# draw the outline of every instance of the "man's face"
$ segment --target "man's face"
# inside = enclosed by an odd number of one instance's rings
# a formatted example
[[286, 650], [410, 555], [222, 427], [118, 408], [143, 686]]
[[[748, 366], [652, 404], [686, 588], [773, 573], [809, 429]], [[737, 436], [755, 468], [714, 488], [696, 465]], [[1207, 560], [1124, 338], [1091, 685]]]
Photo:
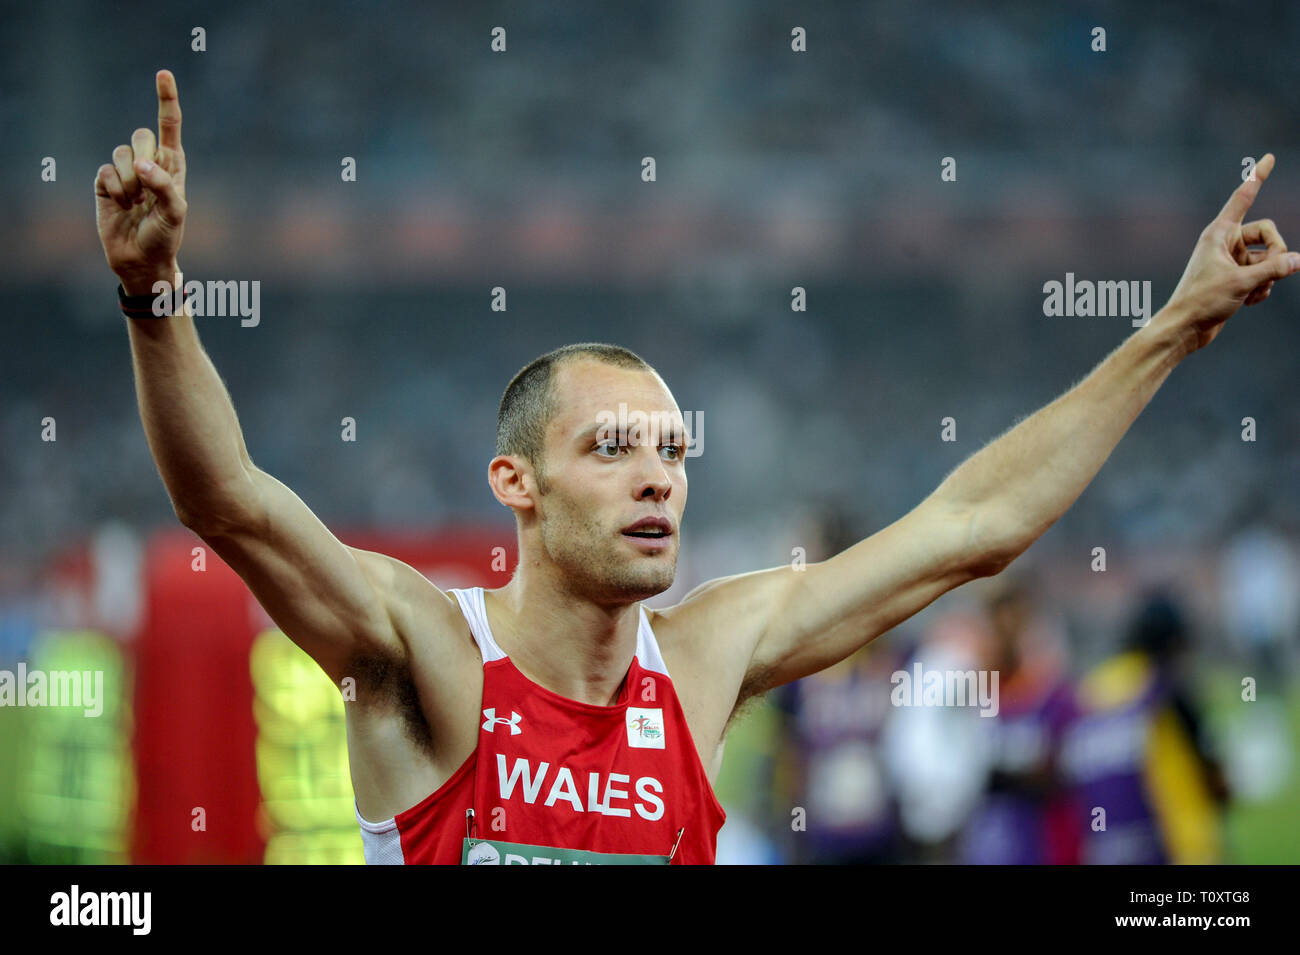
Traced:
[[673, 582], [678, 554], [680, 526], [687, 494], [685, 467], [686, 436], [680, 411], [663, 381], [653, 372], [622, 368], [585, 358], [562, 362], [553, 378], [555, 413], [546, 430], [542, 481], [545, 491], [535, 499], [542, 549], [575, 589], [595, 599], [619, 602], [645, 599], [667, 590]]

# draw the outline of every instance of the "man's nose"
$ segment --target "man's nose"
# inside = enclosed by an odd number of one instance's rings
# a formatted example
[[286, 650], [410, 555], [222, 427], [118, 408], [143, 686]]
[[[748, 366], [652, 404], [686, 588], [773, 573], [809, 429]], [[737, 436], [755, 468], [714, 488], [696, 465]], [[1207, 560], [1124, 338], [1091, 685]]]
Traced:
[[637, 475], [635, 495], [637, 499], [651, 498], [655, 500], [666, 501], [670, 496], [672, 489], [672, 481], [659, 455], [658, 449], [646, 446], [635, 450], [640, 463]]

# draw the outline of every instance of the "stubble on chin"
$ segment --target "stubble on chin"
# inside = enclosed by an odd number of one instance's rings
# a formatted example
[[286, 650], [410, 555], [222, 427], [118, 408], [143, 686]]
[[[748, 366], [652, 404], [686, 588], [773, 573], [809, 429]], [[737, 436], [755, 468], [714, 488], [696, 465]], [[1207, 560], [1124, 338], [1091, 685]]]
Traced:
[[677, 554], [643, 557], [630, 551], [627, 543], [616, 528], [601, 527], [584, 513], [568, 511], [557, 514], [553, 510], [550, 518], [542, 527], [541, 539], [548, 558], [560, 571], [569, 590], [591, 599], [636, 601], [650, 598], [670, 589], [675, 578]]
[[675, 575], [676, 554], [671, 557], [643, 558], [626, 553], [627, 548], [621, 539], [610, 540], [607, 546], [579, 546], [565, 548], [553, 537], [548, 543], [548, 556], [555, 562], [574, 591], [596, 599], [643, 600], [670, 589]]

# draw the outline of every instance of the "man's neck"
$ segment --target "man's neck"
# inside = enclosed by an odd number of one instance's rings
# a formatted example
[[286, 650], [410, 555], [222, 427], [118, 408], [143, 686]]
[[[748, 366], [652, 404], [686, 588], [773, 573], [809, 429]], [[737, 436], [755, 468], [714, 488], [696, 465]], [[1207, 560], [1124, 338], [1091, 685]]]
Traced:
[[560, 696], [595, 705], [614, 705], [635, 652], [640, 610], [637, 603], [614, 606], [602, 606], [557, 587], [542, 584], [538, 576], [525, 574], [521, 567], [507, 586], [485, 594], [490, 625], [497, 643], [526, 677]]

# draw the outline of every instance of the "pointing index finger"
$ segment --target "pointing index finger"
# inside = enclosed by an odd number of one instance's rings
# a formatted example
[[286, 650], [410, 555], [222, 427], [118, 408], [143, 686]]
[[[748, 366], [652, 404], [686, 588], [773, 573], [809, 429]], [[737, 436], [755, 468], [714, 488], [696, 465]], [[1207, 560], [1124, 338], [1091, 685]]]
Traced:
[[160, 70], [156, 76], [158, 103], [159, 146], [177, 150], [181, 149], [181, 112], [175, 78], [169, 70]]
[[1273, 153], [1268, 153], [1254, 166], [1254, 179], [1247, 179], [1232, 194], [1220, 213], [1219, 218], [1227, 223], [1238, 225], [1243, 221], [1245, 214], [1253, 203], [1263, 183], [1271, 173], [1275, 160]]

